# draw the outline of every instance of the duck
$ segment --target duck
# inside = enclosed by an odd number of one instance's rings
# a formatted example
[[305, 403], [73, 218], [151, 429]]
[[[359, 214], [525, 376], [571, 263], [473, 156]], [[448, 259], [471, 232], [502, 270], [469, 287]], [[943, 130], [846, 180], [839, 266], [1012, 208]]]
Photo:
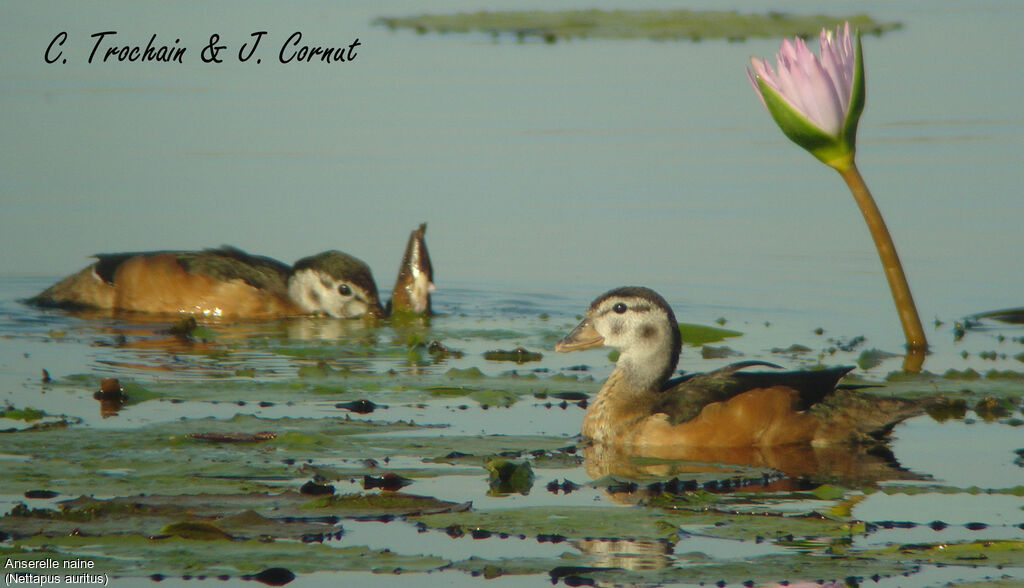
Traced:
[[342, 251], [330, 250], [303, 258], [290, 266], [272, 258], [250, 254], [238, 248], [223, 246], [199, 251], [158, 251], [97, 254], [95, 262], [58, 282], [25, 302], [38, 307], [64, 309], [189, 315], [208, 318], [269, 318], [309, 314], [317, 314], [340, 318], [353, 318], [366, 315], [383, 316], [384, 312], [370, 268], [366, 263]]
[[554, 346], [557, 352], [568, 352], [603, 346], [614, 348], [620, 352], [615, 367], [585, 411], [581, 429], [582, 435], [597, 444], [656, 450], [678, 447], [725, 448], [777, 447], [791, 445], [829, 447], [843, 444], [876, 443], [885, 438], [897, 423], [924, 412], [927, 404], [917, 400], [880, 397], [850, 389], [839, 389], [836, 385], [853, 367], [843, 366], [818, 370], [749, 372], [742, 370], [758, 365], [779, 368], [774, 364], [758, 361], [738, 362], [711, 372], [673, 378], [681, 349], [681, 338], [674, 312], [662, 296], [647, 287], [628, 286], [612, 289], [593, 300], [582, 321]]

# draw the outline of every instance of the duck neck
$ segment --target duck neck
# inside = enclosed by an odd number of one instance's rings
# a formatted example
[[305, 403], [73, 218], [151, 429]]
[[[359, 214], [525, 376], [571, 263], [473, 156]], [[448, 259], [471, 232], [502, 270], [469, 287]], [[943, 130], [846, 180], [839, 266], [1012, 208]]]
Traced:
[[645, 350], [632, 349], [620, 356], [613, 371], [589, 407], [585, 416], [582, 429], [583, 435], [601, 443], [629, 443], [628, 436], [635, 431], [635, 425], [652, 414], [659, 399], [661, 388], [675, 368], [678, 356], [678, 347], [672, 346]]
[[621, 354], [616, 363], [615, 372], [618, 372], [631, 389], [655, 393], [660, 391], [664, 382], [670, 378], [675, 369], [678, 359], [679, 348], [674, 346], [658, 346], [630, 350]]

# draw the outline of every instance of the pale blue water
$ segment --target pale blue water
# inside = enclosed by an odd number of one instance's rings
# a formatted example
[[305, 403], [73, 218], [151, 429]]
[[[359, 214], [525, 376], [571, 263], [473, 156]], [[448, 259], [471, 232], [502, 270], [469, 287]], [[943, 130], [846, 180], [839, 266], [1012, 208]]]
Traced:
[[[495, 42], [485, 35], [424, 35], [370, 26], [373, 16], [422, 12], [418, 2], [309, 2], [300, 7], [274, 2], [90, 2], [4, 3], [1, 22], [6, 48], [0, 55], [4, 131], [0, 140], [2, 275], [61, 275], [81, 267], [92, 252], [233, 245], [288, 261], [328, 248], [341, 248], [370, 262], [380, 282], [391, 282], [408, 231], [425, 219], [440, 284], [463, 279], [516, 290], [563, 293], [574, 285], [587, 286], [579, 304], [612, 286], [636, 282], [663, 291], [675, 305], [797, 311], [867, 330], [895, 346], [902, 341], [876, 255], [858, 212], [839, 177], [786, 140], [754, 97], [743, 71], [749, 55], [773, 56], [778, 40], [686, 42], [594, 41], [555, 44]], [[1024, 215], [1019, 67], [1021, 3], [1005, 1], [963, 2], [858, 2], [856, 11], [905, 24], [903, 30], [864, 39], [869, 101], [860, 126], [858, 162], [890, 225], [924, 317], [958, 317], [972, 312], [1024, 304], [1020, 220]], [[151, 36], [188, 48], [184, 64], [86, 63], [94, 32], [116, 30], [121, 43], [144, 44]], [[272, 57], [285, 37], [297, 29], [310, 42], [338, 46], [361, 40], [355, 62], [282, 66]], [[213, 32], [233, 48], [255, 30], [268, 30], [265, 62], [205, 64], [198, 57]], [[741, 11], [784, 10], [841, 14], [853, 10], [844, 2], [743, 2]], [[59, 31], [67, 31], [66, 64], [44, 64], [45, 47]], [[462, 1], [430, 4], [429, 11], [475, 10], [480, 4]], [[538, 7], [545, 3], [507, 1], [487, 8]], [[559, 6], [618, 6], [611, 2], [568, 2]], [[721, 2], [683, 5], [722, 8]]]

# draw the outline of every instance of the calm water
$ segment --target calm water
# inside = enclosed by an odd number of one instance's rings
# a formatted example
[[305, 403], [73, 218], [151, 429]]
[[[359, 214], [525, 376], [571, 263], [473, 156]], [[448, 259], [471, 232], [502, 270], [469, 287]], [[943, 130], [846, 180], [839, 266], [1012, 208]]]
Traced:
[[[328, 248], [341, 248], [370, 262], [382, 289], [389, 289], [409, 230], [426, 220], [442, 313], [491, 328], [547, 313], [550, 323], [529, 322], [522, 344], [549, 351], [551, 332], [567, 327], [595, 295], [621, 284], [644, 284], [665, 293], [682, 321], [709, 324], [720, 318], [746, 335], [732, 346], [745, 354], [799, 365], [816, 359], [774, 357], [769, 349], [799, 343], [820, 350], [823, 338], [867, 337], [865, 347], [899, 353], [902, 337], [869, 235], [840, 178], [784, 138], [753, 95], [743, 70], [749, 56], [771, 56], [779, 41], [676, 43], [621, 41], [520, 44], [479, 35], [424, 35], [370, 26], [373, 17], [423, 12], [418, 2], [126, 2], [48, 2], [5, 2], [0, 11], [5, 50], [1, 52], [0, 215], [0, 401], [22, 406], [29, 397], [44, 411], [84, 418], [86, 426], [115, 428], [179, 418], [173, 407], [139, 407], [119, 421], [101, 420], [89, 395], [59, 401], [35, 397], [39, 369], [151, 379], [204, 377], [201, 371], [167, 376], [109, 364], [127, 358], [82, 338], [60, 345], [45, 336], [51, 329], [94, 329], [65, 317], [35, 313], [13, 302], [86, 263], [91, 252], [233, 245], [288, 261]], [[952, 323], [973, 312], [1024, 305], [1022, 250], [1024, 119], [1020, 114], [1023, 4], [1013, 1], [943, 2], [859, 2], [855, 10], [905, 25], [894, 33], [864, 39], [869, 101], [860, 125], [858, 161], [894, 235], [926, 326], [939, 319], [926, 369], [1019, 369], [1020, 330], [977, 331], [955, 342]], [[1019, 427], [914, 422], [902, 429], [894, 449], [901, 460], [952, 485], [1008, 488], [1022, 481], [1008, 449], [1019, 447]], [[256, 30], [267, 30], [270, 48], [297, 30], [312, 44], [360, 46], [356, 60], [346, 64], [201, 63], [200, 52], [215, 32], [233, 49]], [[118, 43], [145, 44], [150, 36], [188, 48], [183, 64], [86, 63], [94, 32], [116, 30]], [[737, 6], [743, 11], [848, 12], [848, 2], [754, 1]], [[506, 366], [480, 364], [479, 352], [512, 342], [475, 338], [466, 343], [467, 357], [445, 365], [500, 373]], [[546, 351], [543, 366], [555, 371], [585, 360], [599, 379], [610, 369], [602, 354], [557, 357]], [[954, 506], [989, 521], [1020, 523], [1020, 498], [992, 514], [965, 503]], [[530, 431], [572, 435], [579, 419], [530, 417]], [[868, 500], [864, 519], [893, 519], [907, 506], [895, 499]], [[67, 64], [42, 61], [48, 42], [65, 30]], [[913, 519], [926, 522], [955, 507], [921, 501]], [[431, 4], [430, 11], [477, 10], [482, 4], [462, 0]], [[713, 364], [687, 349], [680, 367], [706, 370]], [[957, 439], [955, 459], [934, 456], [937, 441]], [[900, 365], [895, 358], [861, 374], [878, 380]], [[621, 3], [572, 0], [558, 7], [621, 7]], [[547, 8], [546, 2], [507, 1], [500, 8]], [[479, 426], [519, 428], [519, 423], [496, 417]], [[161, 362], [166, 354], [132, 354], [132, 361]], [[685, 8], [723, 8], [720, 2], [685, 2]], [[855, 362], [858, 351], [829, 358], [834, 363]], [[1007, 357], [993, 361], [978, 356], [990, 350]]]
[[[619, 284], [640, 283], [664, 292], [677, 304], [795, 310], [867, 329], [896, 344], [900, 337], [874, 250], [851, 199], [836, 174], [787, 142], [755, 99], [743, 72], [748, 56], [773, 56], [778, 40], [689, 43], [587, 41], [557, 44], [493, 42], [486, 36], [420, 36], [369, 25], [376, 15], [419, 13], [418, 2], [310, 2], [299, 8], [274, 2], [89, 3], [4, 3], [1, 96], [5, 120], [0, 168], [4, 179], [0, 275], [58, 275], [77, 269], [92, 252], [214, 246], [227, 243], [289, 261], [326, 248], [340, 248], [367, 260], [385, 283], [391, 279], [408, 230], [425, 219], [441, 280], [470, 280], [506, 288], [562, 293], [572, 284], [585, 284], [595, 293]], [[869, 101], [860, 128], [858, 161], [893, 231], [923, 317], [947, 317], [1022, 304], [1024, 273], [1020, 264], [1024, 130], [1018, 103], [1024, 86], [1016, 59], [1023, 8], [1018, 2], [858, 2], [857, 11], [905, 24], [902, 30], [865, 41]], [[361, 41], [355, 62], [333, 65], [203, 64], [198, 54], [214, 32], [233, 47], [255, 30], [267, 30], [271, 47], [298, 29], [309, 42], [336, 46]], [[95, 31], [116, 30], [122, 43], [143, 44], [153, 35], [187, 48], [185, 64], [85, 63]], [[741, 10], [845, 13], [846, 2], [744, 2]], [[60, 30], [68, 33], [66, 64], [44, 64], [44, 48]], [[470, 10], [480, 5], [463, 1], [431, 4], [431, 11]], [[569, 2], [562, 5], [613, 7], [611, 2]], [[538, 3], [504, 2], [501, 7], [534, 7]]]

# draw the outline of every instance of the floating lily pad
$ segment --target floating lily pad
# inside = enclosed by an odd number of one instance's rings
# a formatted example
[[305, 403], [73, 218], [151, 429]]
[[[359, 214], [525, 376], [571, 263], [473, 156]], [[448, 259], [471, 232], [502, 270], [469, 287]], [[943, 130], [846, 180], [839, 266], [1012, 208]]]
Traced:
[[755, 540], [759, 538], [795, 537], [846, 537], [858, 530], [857, 524], [824, 518], [817, 514], [765, 516], [763, 512], [740, 513], [707, 511], [702, 506], [691, 509], [661, 509], [649, 508], [640, 511], [620, 508], [559, 506], [561, 507], [531, 507], [482, 511], [469, 511], [412, 517], [416, 521], [432, 528], [444, 529], [453, 526], [469, 529], [483, 529], [496, 533], [532, 536], [561, 536], [567, 539], [603, 538], [610, 539], [664, 539], [673, 537], [682, 529], [691, 530], [705, 535], [725, 538]]
[[737, 331], [703, 325], [683, 323], [679, 323], [679, 330], [684, 344], [696, 347], [721, 341], [727, 338], [742, 336], [742, 333]]
[[1004, 540], [984, 540], [956, 543], [917, 543], [897, 545], [883, 550], [876, 550], [861, 555], [879, 559], [893, 559], [906, 562], [971, 565], [982, 563], [987, 566], [1011, 566], [1019, 569], [1024, 567], [1024, 541], [1012, 539]]
[[417, 516], [426, 514], [464, 511], [470, 508], [470, 503], [456, 503], [439, 500], [433, 497], [414, 495], [397, 492], [387, 493], [368, 493], [324, 496], [305, 503], [301, 508], [319, 511], [325, 511], [340, 516], [357, 516], [369, 514], [382, 514], [406, 516]]
[[511, 361], [519, 364], [536, 361], [540, 361], [544, 356], [538, 352], [532, 352], [522, 347], [517, 347], [511, 350], [495, 350], [484, 352], [483, 358], [492, 361]]

